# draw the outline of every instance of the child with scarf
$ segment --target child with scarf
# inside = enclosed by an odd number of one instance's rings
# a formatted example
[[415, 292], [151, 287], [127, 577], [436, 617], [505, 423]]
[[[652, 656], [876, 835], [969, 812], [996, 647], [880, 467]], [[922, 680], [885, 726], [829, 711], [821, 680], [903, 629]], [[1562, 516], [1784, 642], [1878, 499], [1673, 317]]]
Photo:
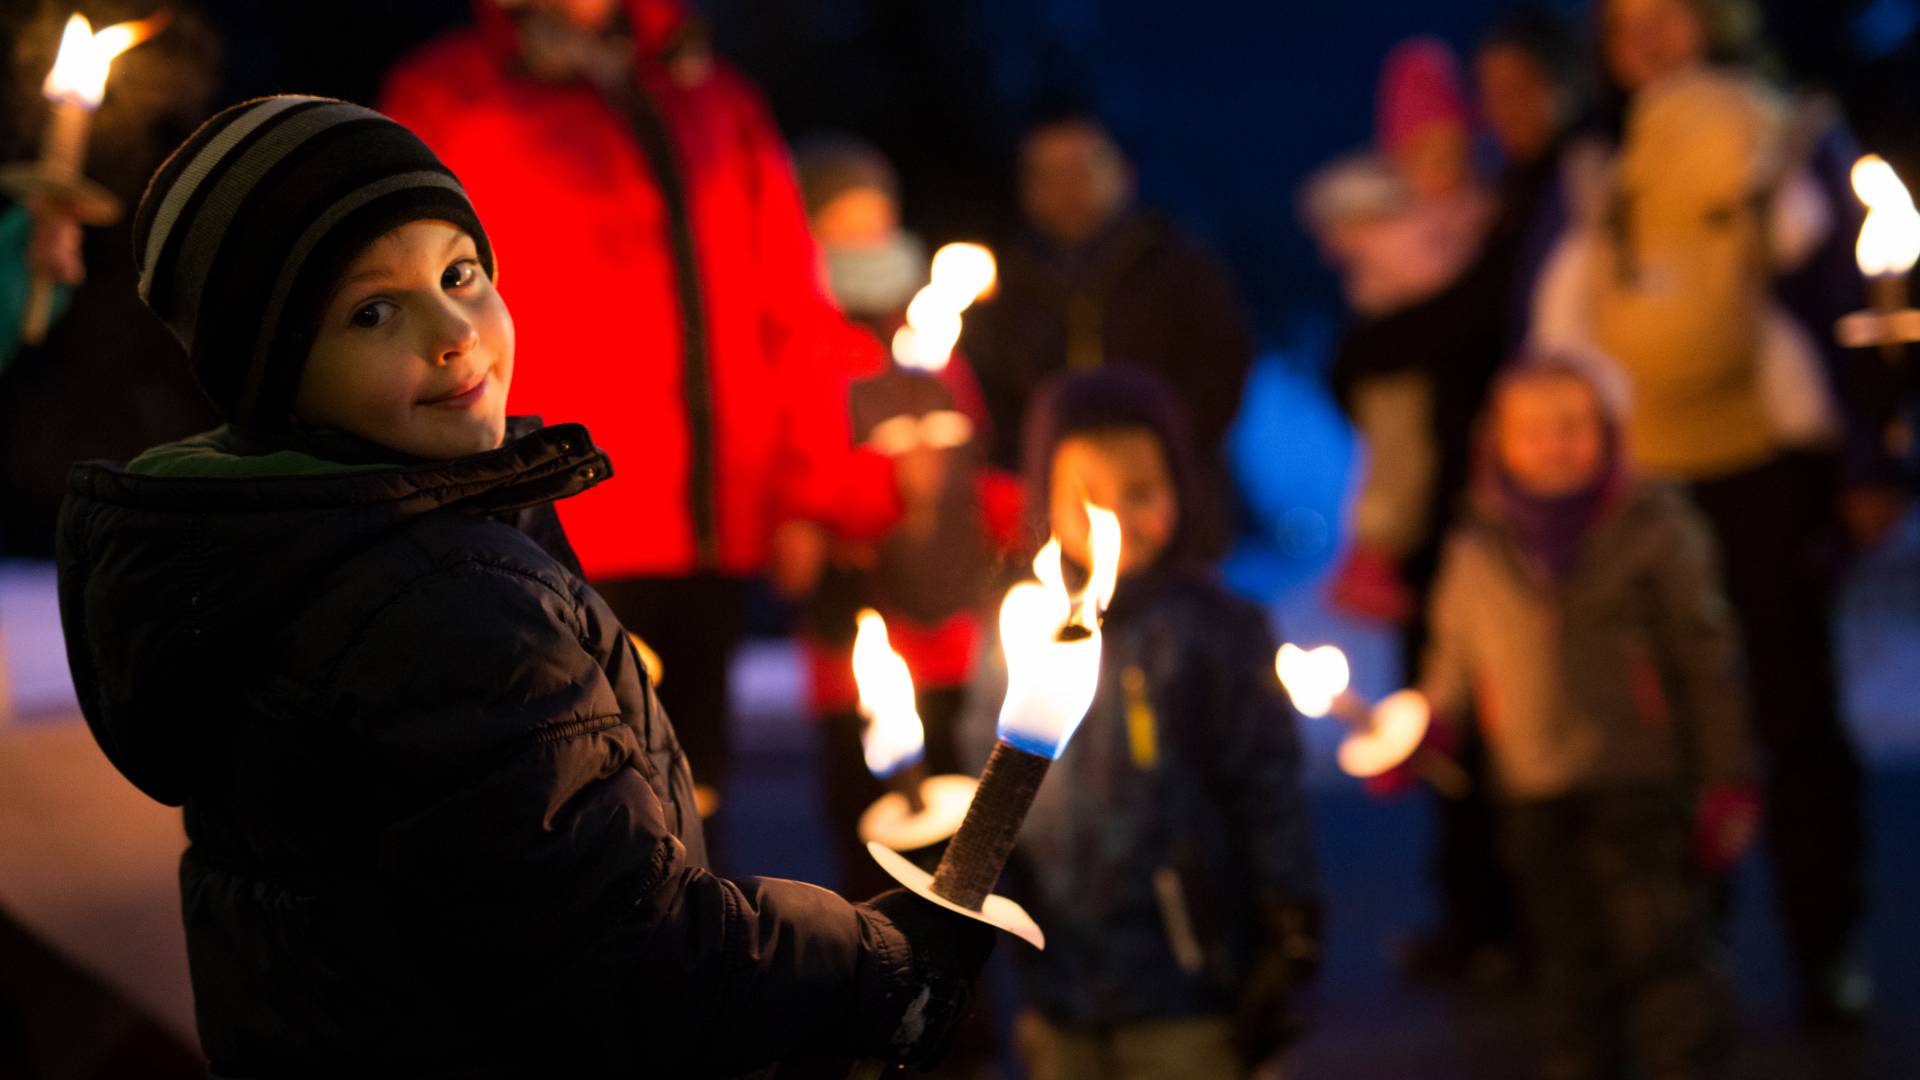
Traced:
[[1672, 488], [1633, 477], [1623, 461], [1616, 373], [1587, 358], [1528, 358], [1495, 382], [1472, 507], [1448, 536], [1430, 613], [1432, 635], [1420, 685], [1441, 727], [1471, 706], [1489, 752], [1504, 851], [1538, 969], [1548, 1076], [1609, 1077], [1622, 1059], [1636, 1057], [1649, 1076], [1693, 1076], [1712, 1069], [1722, 1055], [1728, 993], [1712, 962], [1707, 884], [1730, 869], [1751, 838], [1759, 816], [1748, 768], [1735, 637], [1707, 533], [1697, 512]]

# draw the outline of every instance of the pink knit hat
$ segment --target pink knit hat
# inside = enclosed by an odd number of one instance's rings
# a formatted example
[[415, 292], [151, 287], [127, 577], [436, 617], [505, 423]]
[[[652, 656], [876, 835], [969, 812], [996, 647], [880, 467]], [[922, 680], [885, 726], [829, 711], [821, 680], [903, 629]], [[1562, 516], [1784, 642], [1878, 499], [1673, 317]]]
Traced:
[[1418, 37], [1400, 43], [1389, 52], [1383, 64], [1377, 99], [1376, 125], [1378, 145], [1391, 154], [1424, 130], [1439, 125], [1468, 126], [1469, 116], [1459, 62], [1451, 48], [1436, 37]]

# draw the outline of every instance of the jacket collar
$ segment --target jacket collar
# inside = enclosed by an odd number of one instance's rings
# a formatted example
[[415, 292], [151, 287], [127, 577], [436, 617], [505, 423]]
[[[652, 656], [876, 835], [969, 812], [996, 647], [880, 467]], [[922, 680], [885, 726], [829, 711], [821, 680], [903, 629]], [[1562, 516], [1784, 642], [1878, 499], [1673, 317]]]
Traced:
[[536, 417], [511, 418], [506, 442], [498, 449], [446, 461], [422, 461], [337, 432], [264, 435], [225, 428], [201, 437], [217, 449], [237, 457], [283, 451], [340, 465], [339, 469], [278, 476], [144, 476], [109, 463], [77, 465], [71, 477], [71, 491], [106, 503], [144, 508], [209, 511], [301, 511], [346, 506], [384, 506], [401, 515], [455, 505], [481, 513], [509, 512], [577, 494], [613, 475], [610, 461], [581, 424], [542, 427]]

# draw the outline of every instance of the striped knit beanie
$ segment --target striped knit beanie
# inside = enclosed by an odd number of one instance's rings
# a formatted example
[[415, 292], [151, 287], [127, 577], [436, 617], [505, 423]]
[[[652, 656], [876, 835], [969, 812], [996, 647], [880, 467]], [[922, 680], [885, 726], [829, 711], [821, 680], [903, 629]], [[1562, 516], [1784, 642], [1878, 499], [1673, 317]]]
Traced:
[[273, 96], [235, 105], [215, 115], [178, 147], [154, 174], [137, 211], [133, 227], [140, 296], [180, 340], [200, 385], [230, 422], [261, 428], [283, 427], [289, 419], [301, 373], [332, 287], [353, 259], [381, 234], [415, 220], [444, 219], [470, 234], [489, 277], [495, 270], [490, 244], [459, 181], [412, 131], [376, 112], [346, 102], [305, 96]]

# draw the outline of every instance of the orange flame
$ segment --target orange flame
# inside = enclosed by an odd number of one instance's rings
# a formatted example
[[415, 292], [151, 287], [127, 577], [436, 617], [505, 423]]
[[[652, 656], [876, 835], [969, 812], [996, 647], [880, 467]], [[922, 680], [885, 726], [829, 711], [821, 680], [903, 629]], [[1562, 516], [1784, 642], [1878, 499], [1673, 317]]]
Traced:
[[891, 348], [898, 365], [916, 370], [937, 371], [946, 368], [961, 331], [963, 312], [975, 301], [993, 290], [998, 275], [992, 251], [981, 245], [969, 243], [949, 243], [938, 250], [932, 260], [929, 283], [917, 292], [906, 310], [906, 324], [896, 332]]
[[78, 13], [72, 15], [65, 26], [56, 60], [43, 85], [43, 94], [50, 99], [96, 108], [100, 104], [113, 60], [127, 50], [143, 42], [161, 30], [171, 19], [171, 11], [163, 9], [145, 19], [115, 24], [94, 33], [87, 19]]
[[1306, 717], [1321, 717], [1331, 711], [1337, 698], [1349, 688], [1350, 668], [1344, 653], [1336, 646], [1328, 645], [1306, 650], [1289, 643], [1281, 646], [1276, 657], [1276, 671], [1296, 709]]
[[862, 733], [863, 755], [871, 773], [883, 778], [920, 759], [924, 750], [924, 725], [917, 711], [914, 685], [905, 659], [892, 649], [883, 616], [871, 609], [864, 609], [857, 615], [857, 631], [851, 659], [859, 695], [859, 710], [868, 722]]
[[1877, 155], [1869, 154], [1859, 159], [1852, 168], [1850, 179], [1856, 194], [1869, 210], [1856, 244], [1856, 258], [1861, 272], [1868, 277], [1905, 274], [1920, 260], [1920, 217], [1908, 192], [1890, 165]]
[[[1037, 555], [1033, 565], [1037, 581], [1014, 584], [1002, 602], [999, 623], [1009, 686], [999, 716], [1000, 737], [1026, 751], [1056, 757], [1084, 718], [1098, 687], [1102, 645], [1100, 618], [1111, 598], [1117, 581], [1121, 534], [1116, 515], [1087, 503], [1091, 566], [1088, 585], [1076, 598], [1067, 589], [1061, 563], [1063, 550], [1055, 537]], [[1081, 626], [1085, 634], [1061, 634], [1069, 625]]]

